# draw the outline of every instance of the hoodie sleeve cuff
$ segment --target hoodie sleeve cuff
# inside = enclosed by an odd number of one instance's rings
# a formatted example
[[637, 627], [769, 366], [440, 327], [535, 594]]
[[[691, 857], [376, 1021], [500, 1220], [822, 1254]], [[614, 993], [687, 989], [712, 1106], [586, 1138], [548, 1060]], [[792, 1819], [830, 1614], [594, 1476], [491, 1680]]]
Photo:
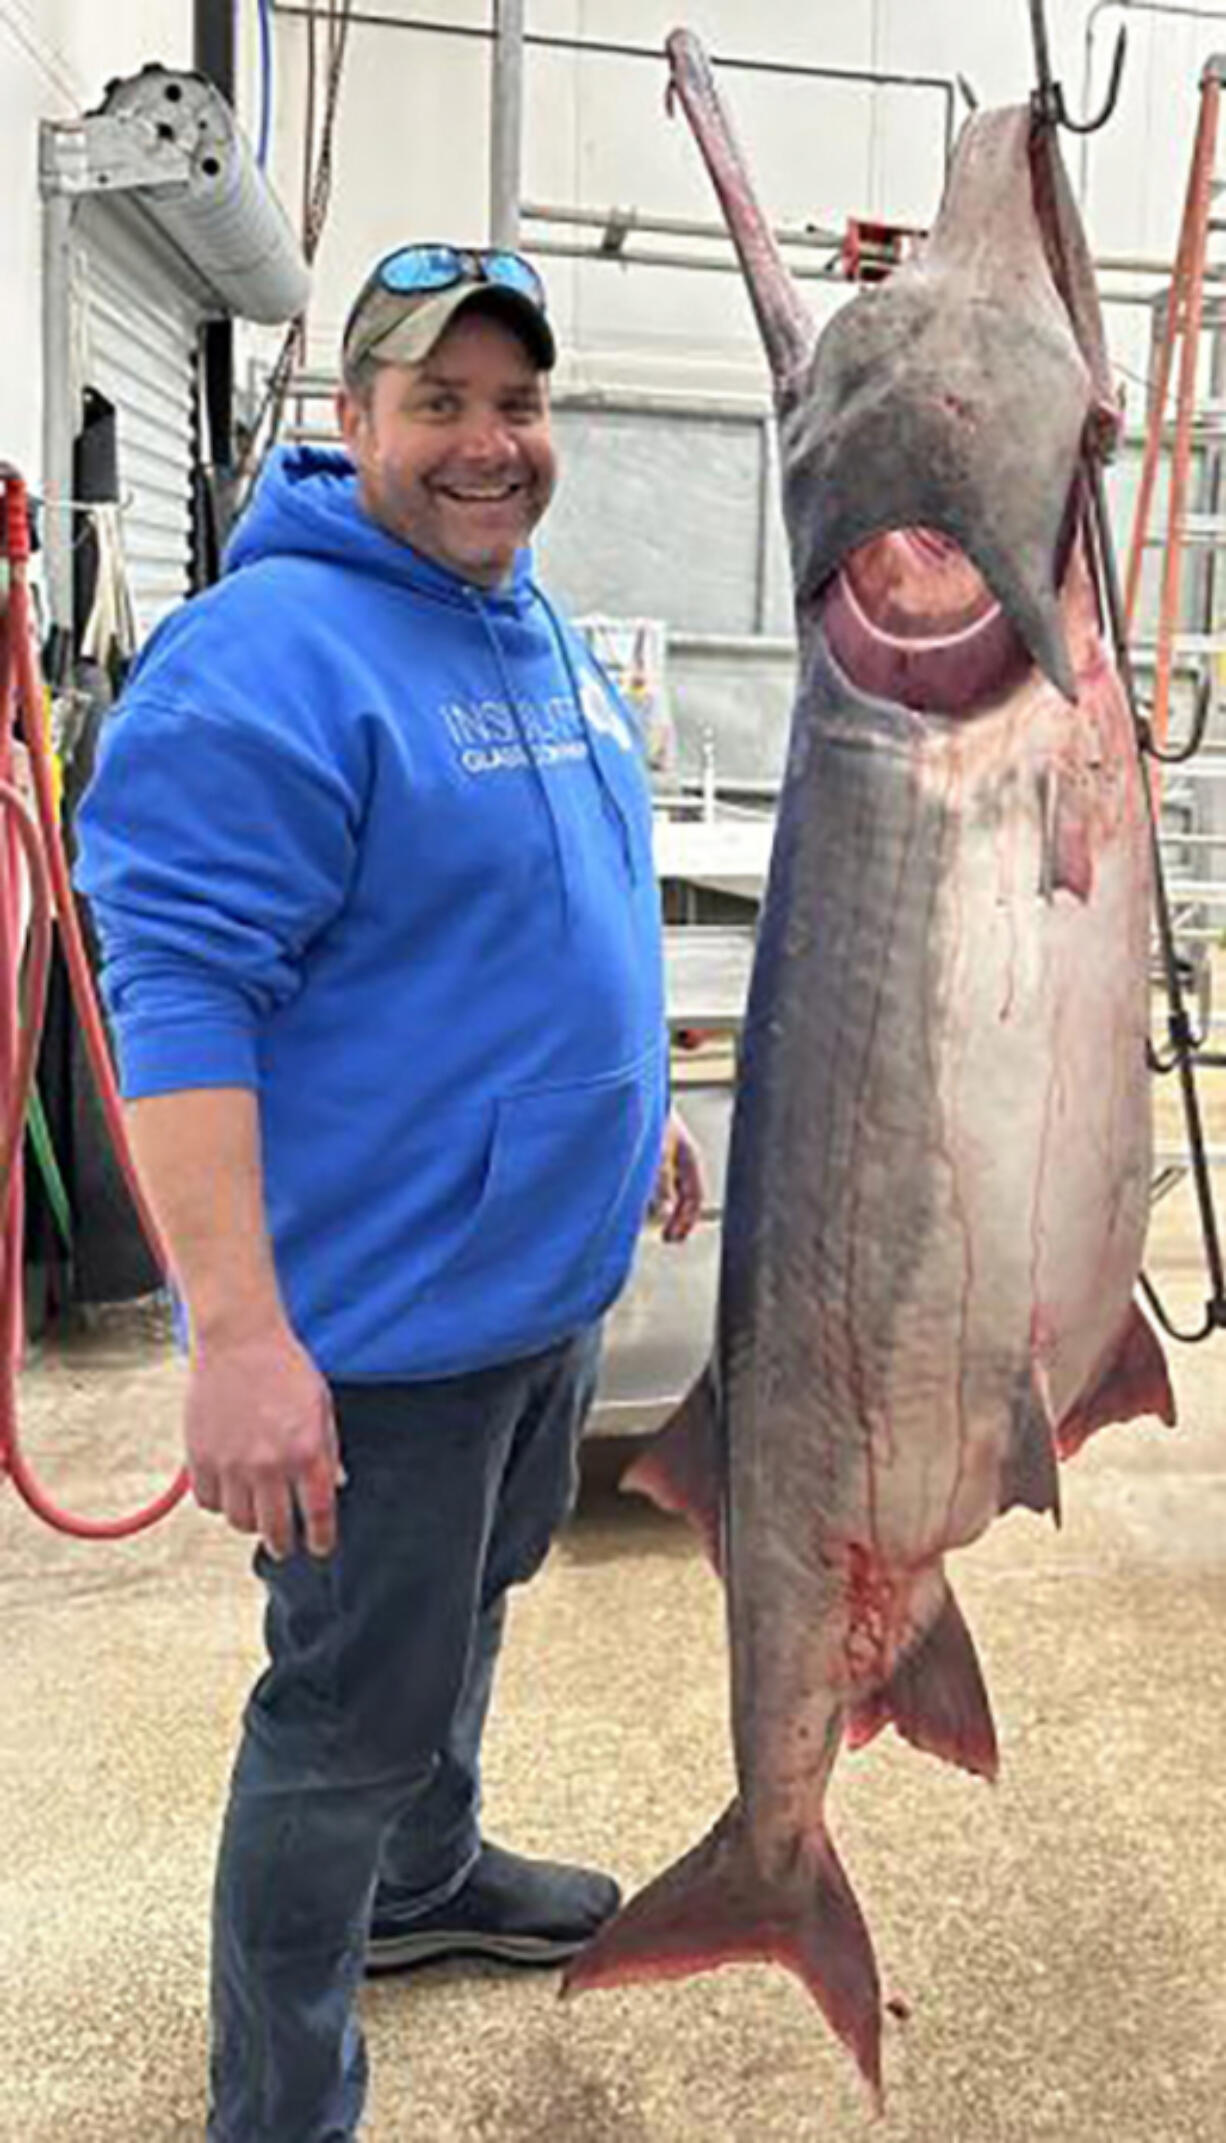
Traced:
[[179, 1024], [129, 1018], [116, 1021], [114, 1035], [120, 1071], [120, 1089], [125, 1101], [157, 1094], [195, 1088], [242, 1087], [256, 1090], [259, 1082], [257, 1041], [254, 1032], [239, 1019], [232, 1024], [219, 1020]]

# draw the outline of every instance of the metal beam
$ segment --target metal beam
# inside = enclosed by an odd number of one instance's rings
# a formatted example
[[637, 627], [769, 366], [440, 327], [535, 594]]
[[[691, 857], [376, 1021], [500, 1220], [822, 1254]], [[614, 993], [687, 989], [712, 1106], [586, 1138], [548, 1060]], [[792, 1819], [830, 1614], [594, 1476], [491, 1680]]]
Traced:
[[[204, 414], [207, 425], [207, 451], [199, 457], [213, 470], [213, 496], [219, 547], [228, 532], [233, 503], [234, 425], [234, 330], [231, 320], [205, 321], [200, 332]], [[193, 60], [196, 71], [207, 76], [233, 109], [237, 93], [236, 21], [238, 0], [194, 0]], [[194, 570], [198, 584], [208, 578], [204, 563], [210, 548], [207, 532], [200, 525], [200, 513], [193, 513]]]
[[193, 68], [214, 83], [232, 106], [235, 100], [236, 82], [236, 24], [237, 0], [194, 0], [193, 21]]
[[65, 192], [44, 190], [42, 202], [42, 349], [43, 353], [42, 474], [44, 566], [50, 625], [72, 637], [74, 627], [71, 512], [73, 445], [80, 420], [74, 377], [71, 308], [72, 200]]
[[515, 249], [519, 244], [524, 52], [524, 0], [495, 0], [495, 37], [491, 93], [489, 239], [493, 247]]

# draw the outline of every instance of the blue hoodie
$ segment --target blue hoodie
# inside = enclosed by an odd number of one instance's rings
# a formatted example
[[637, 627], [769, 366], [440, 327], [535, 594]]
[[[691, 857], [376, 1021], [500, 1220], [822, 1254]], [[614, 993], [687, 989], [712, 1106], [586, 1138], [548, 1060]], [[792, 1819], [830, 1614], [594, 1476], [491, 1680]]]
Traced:
[[148, 643], [105, 733], [97, 771], [78, 818], [78, 886], [90, 898], [104, 949], [102, 981], [127, 1097], [226, 1085], [258, 1091], [267, 1218], [291, 1324], [325, 1373], [340, 1379], [409, 1379], [448, 1374], [528, 1354], [578, 1330], [608, 1306], [625, 1279], [658, 1163], [667, 1080], [658, 902], [639, 740], [597, 664], [532, 583], [526, 552], [504, 591], [482, 592], [386, 533], [363, 512], [344, 456], [299, 447], [275, 456], [230, 548], [222, 582], [169, 617]]

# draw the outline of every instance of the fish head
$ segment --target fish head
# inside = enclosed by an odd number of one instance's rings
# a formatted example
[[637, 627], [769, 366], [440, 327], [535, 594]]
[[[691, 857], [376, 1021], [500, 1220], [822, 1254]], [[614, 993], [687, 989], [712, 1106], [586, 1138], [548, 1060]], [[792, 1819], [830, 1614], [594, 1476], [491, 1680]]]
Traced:
[[[673, 80], [712, 174], [755, 308], [774, 383], [785, 511], [801, 640], [834, 607], [843, 626], [865, 622], [884, 637], [956, 646], [919, 691], [952, 711], [1032, 662], [1071, 700], [1077, 688], [1060, 600], [1083, 501], [1082, 457], [1108, 451], [1119, 424], [1089, 256], [1052, 130], [1024, 106], [974, 114], [962, 131], [935, 224], [922, 248], [884, 283], [861, 291], [817, 335], [769, 232], [705, 56], [688, 32], [675, 32], [668, 45]], [[885, 678], [916, 665], [885, 660], [869, 665]]]
[[1083, 499], [1083, 457], [1109, 445], [1118, 421], [1088, 257], [1049, 130], [1037, 127], [1028, 106], [976, 115], [964, 129], [939, 215], [924, 248], [886, 283], [860, 293], [830, 321], [813, 351], [804, 387], [780, 422], [785, 514], [801, 630], [820, 608], [885, 628], [900, 621], [898, 599], [864, 616], [864, 601], [890, 588], [912, 618], [912, 636], [940, 644], [959, 631], [967, 636], [951, 666], [937, 666], [958, 697], [974, 698], [992, 672], [1008, 683], [1023, 652], [1070, 700], [1077, 692], [1060, 599]]

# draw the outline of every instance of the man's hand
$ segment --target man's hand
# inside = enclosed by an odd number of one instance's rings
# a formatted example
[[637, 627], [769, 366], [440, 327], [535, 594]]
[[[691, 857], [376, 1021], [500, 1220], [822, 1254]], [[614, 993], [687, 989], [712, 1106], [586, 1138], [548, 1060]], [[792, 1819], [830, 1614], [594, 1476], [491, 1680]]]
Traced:
[[287, 1325], [279, 1321], [238, 1335], [221, 1330], [193, 1342], [185, 1416], [187, 1462], [195, 1498], [204, 1509], [221, 1513], [240, 1532], [260, 1534], [271, 1556], [283, 1559], [295, 1545], [294, 1510], [300, 1515], [309, 1552], [320, 1557], [331, 1553], [336, 1540], [336, 1487], [343, 1478], [331, 1400], [327, 1385]]
[[669, 1243], [680, 1243], [688, 1237], [701, 1215], [704, 1192], [704, 1180], [700, 1151], [678, 1111], [674, 1108], [670, 1113], [665, 1129], [662, 1159], [650, 1210], [653, 1217], [662, 1220], [662, 1239]]

